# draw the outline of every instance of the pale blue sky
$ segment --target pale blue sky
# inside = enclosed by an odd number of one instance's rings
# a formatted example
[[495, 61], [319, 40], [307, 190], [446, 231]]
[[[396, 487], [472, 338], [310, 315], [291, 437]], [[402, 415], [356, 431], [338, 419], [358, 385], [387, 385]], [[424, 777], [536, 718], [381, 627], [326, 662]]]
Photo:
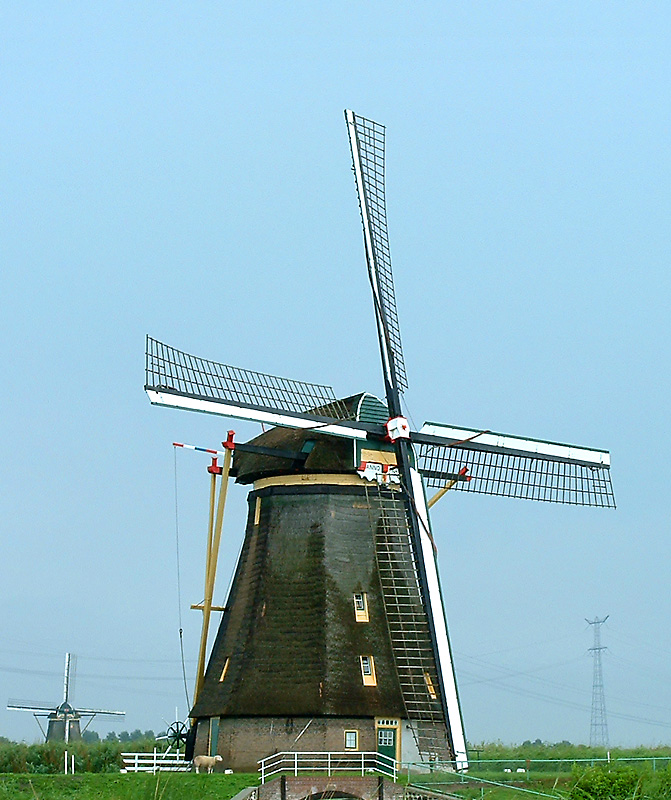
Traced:
[[[180, 680], [175, 562], [174, 440], [216, 447], [229, 426], [250, 437], [257, 428], [150, 406], [142, 390], [145, 332], [193, 353], [236, 365], [333, 385], [338, 394], [383, 390], [343, 110], [346, 106], [387, 126], [389, 224], [400, 318], [410, 385], [406, 400], [416, 425], [427, 419], [611, 449], [618, 510], [596, 511], [456, 494], [435, 506], [434, 525], [468, 739], [588, 741], [592, 680], [587, 617], [611, 615], [603, 630], [606, 700], [613, 745], [671, 741], [668, 454], [670, 193], [669, 4], [582, 2], [420, 3], [5, 3], [0, 7], [1, 187], [0, 345], [2, 352], [1, 566], [0, 735], [31, 740], [39, 734], [32, 717], [3, 710], [6, 698], [59, 698], [64, 650], [79, 654], [77, 700], [86, 705], [126, 709], [126, 721], [95, 724], [98, 731], [159, 727], [186, 711]], [[187, 606], [201, 599], [208, 484], [204, 457], [180, 451], [177, 458], [184, 625], [189, 670], [194, 670], [200, 617]], [[227, 512], [218, 599], [222, 603], [242, 534], [246, 491], [236, 488]]]

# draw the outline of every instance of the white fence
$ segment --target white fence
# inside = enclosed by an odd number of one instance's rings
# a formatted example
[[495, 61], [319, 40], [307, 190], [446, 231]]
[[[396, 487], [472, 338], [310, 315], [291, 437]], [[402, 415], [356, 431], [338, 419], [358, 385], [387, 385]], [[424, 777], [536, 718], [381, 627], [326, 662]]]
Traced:
[[182, 754], [178, 752], [158, 752], [155, 747], [153, 752], [144, 752], [122, 753], [124, 767], [121, 771], [122, 773], [135, 772], [150, 772], [155, 773], [159, 771], [187, 771], [190, 767], [190, 762], [185, 761]]
[[297, 776], [302, 772], [325, 772], [329, 777], [336, 772], [348, 772], [364, 775], [368, 773], [379, 773], [396, 781], [398, 766], [396, 761], [392, 758], [376, 752], [280, 752], [267, 757], [259, 761], [259, 770], [262, 784], [269, 778], [280, 773], [291, 773]]

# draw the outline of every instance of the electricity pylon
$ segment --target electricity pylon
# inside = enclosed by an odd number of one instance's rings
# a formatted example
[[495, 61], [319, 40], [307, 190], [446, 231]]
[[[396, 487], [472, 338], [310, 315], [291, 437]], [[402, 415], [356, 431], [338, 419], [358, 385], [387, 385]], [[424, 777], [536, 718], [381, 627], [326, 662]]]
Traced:
[[605, 703], [601, 654], [607, 648], [601, 645], [600, 634], [600, 626], [608, 619], [609, 615], [602, 619], [586, 620], [593, 627], [594, 633], [594, 644], [589, 650], [593, 656], [593, 680], [590, 737], [590, 746], [608, 748], [608, 733]]

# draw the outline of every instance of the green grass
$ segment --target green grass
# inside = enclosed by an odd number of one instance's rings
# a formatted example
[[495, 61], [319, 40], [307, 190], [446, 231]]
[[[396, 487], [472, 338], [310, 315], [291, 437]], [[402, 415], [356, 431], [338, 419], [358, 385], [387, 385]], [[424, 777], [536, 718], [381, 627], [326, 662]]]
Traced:
[[553, 775], [544, 772], [518, 774], [492, 775], [487, 778], [476, 776], [471, 772], [461, 777], [450, 777], [436, 773], [423, 776], [417, 775], [413, 783], [456, 795], [466, 800], [534, 800], [534, 795], [529, 792], [575, 800], [671, 800], [671, 767], [654, 770], [649, 762], [621, 763], [590, 765], [585, 764], [572, 766], [569, 773]]
[[[497, 760], [556, 759], [568, 761], [607, 757], [607, 749], [594, 747], [582, 744], [572, 744], [568, 742], [550, 743], [537, 740], [533, 742], [525, 742], [521, 744], [506, 744], [499, 742], [491, 742], [469, 745], [471, 765], [476, 765], [478, 760]], [[671, 747], [666, 744], [653, 747], [641, 746], [629, 748], [613, 747], [609, 749], [613, 759], [622, 758], [653, 757], [662, 759], [671, 757]]]
[[88, 773], [79, 775], [46, 775], [8, 774], [0, 775], [0, 800], [90, 800], [197, 800], [229, 800], [243, 788], [258, 785], [258, 774], [213, 775], [186, 773], [160, 773], [155, 776], [150, 774], [103, 774]]
[[[206, 775], [164, 772], [157, 775], [137, 774], [83, 773], [78, 775], [0, 774], [0, 800], [139, 800], [229, 800], [242, 789], [259, 784], [258, 774]], [[456, 795], [465, 800], [544, 800], [532, 794], [551, 795], [560, 800], [671, 800], [671, 768], [654, 772], [650, 767], [638, 771], [630, 766], [601, 765], [594, 767], [575, 767], [570, 775], [559, 778], [547, 775], [507, 775], [510, 784], [505, 785], [476, 781], [468, 776], [459, 777], [436, 773], [417, 776], [413, 783]]]

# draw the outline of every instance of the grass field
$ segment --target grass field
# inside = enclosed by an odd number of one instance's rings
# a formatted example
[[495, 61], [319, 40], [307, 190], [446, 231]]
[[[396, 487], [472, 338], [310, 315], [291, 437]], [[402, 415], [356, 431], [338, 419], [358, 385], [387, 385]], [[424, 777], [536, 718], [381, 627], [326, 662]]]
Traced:
[[[477, 780], [474, 775], [460, 777], [437, 773], [414, 776], [412, 783], [463, 800], [542, 800], [547, 797], [563, 800], [671, 800], [671, 768], [654, 772], [649, 767], [640, 771], [630, 766], [601, 766], [576, 769], [570, 776], [532, 775], [506, 775], [507, 782]], [[83, 773], [75, 776], [28, 774], [0, 774], [0, 800], [117, 800], [229, 800], [244, 788], [258, 785], [258, 774], [200, 775], [189, 773], [129, 774], [97, 773]]]
[[[215, 800], [229, 800], [244, 787], [258, 785], [258, 775], [250, 774], [220, 775], [200, 775], [180, 773], [164, 773], [156, 776], [148, 774], [94, 774], [89, 773], [74, 776], [13, 774], [0, 775], [0, 800], [105, 800]], [[516, 792], [514, 787], [481, 786], [473, 784], [460, 785], [456, 783], [443, 784], [437, 783], [433, 786], [437, 791], [457, 793], [466, 800], [531, 800], [531, 796]], [[547, 789], [539, 783], [530, 782], [527, 788]]]
[[[671, 800], [671, 747], [660, 747], [610, 751], [611, 763], [606, 763], [606, 753], [583, 746], [564, 743], [550, 745], [537, 742], [512, 747], [496, 743], [475, 748], [469, 772], [462, 776], [436, 771], [416, 770], [411, 764], [403, 767], [398, 778], [467, 800], [541, 800], [545, 796], [575, 800]], [[77, 772], [74, 776], [59, 774], [63, 764], [63, 744], [32, 745], [0, 741], [0, 800], [140, 800], [207, 800], [211, 798], [229, 800], [244, 788], [258, 785], [259, 774], [197, 775], [192, 773], [120, 774], [122, 744], [69, 745], [75, 757]]]
[[103, 774], [88, 773], [79, 775], [46, 775], [8, 774], [0, 775], [0, 800], [90, 800], [197, 800], [229, 800], [243, 788], [258, 785], [258, 774], [211, 775], [183, 773], [141, 774]]

